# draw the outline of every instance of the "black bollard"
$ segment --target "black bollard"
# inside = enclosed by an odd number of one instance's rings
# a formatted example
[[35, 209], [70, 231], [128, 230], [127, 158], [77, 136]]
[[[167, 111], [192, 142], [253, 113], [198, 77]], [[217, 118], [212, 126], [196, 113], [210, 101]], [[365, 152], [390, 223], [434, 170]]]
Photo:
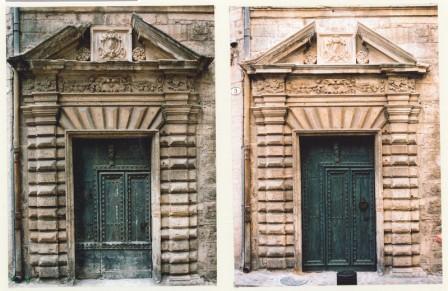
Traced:
[[341, 271], [337, 272], [337, 285], [357, 285], [357, 273], [354, 271]]

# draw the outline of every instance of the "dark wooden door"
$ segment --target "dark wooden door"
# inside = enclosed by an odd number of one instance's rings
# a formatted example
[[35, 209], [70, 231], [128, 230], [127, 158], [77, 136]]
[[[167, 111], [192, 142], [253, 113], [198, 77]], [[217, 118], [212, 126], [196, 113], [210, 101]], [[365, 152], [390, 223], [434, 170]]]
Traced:
[[151, 259], [150, 214], [150, 151], [149, 140], [144, 138], [132, 138], [127, 139], [74, 139], [73, 144], [75, 236], [75, 261], [77, 278], [125, 278], [150, 277], [152, 265]]
[[372, 136], [343, 137], [300, 137], [301, 158], [302, 206], [302, 246], [303, 270], [342, 270], [346, 269], [359, 270], [376, 270], [376, 247], [374, 181], [374, 140]]

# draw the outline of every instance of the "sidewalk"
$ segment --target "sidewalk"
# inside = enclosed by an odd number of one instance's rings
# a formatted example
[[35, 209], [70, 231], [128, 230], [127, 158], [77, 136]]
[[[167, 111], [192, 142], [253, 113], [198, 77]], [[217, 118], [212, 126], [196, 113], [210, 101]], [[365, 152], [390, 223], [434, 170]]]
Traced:
[[[313, 285], [317, 286], [328, 285], [336, 285], [336, 272], [320, 272], [297, 274], [292, 272], [280, 271], [253, 271], [249, 273], [244, 273], [240, 270], [235, 270], [235, 286], [239, 287], [262, 286], [268, 287], [277, 286], [290, 286]], [[376, 272], [358, 272], [357, 275], [358, 285], [372, 285], [395, 284], [442, 284], [442, 275], [430, 275], [423, 277], [412, 277], [410, 278], [396, 277], [389, 275], [381, 275]]]

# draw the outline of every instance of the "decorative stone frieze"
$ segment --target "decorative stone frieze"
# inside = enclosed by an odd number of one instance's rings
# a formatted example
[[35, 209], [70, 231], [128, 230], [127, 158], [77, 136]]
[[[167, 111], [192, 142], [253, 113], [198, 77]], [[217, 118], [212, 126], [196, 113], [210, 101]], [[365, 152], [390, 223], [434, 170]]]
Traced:
[[285, 88], [285, 84], [284, 79], [274, 78], [267, 78], [265, 79], [260, 79], [255, 81], [254, 88], [254, 94], [273, 94], [284, 93]]
[[353, 94], [376, 93], [385, 93], [385, 81], [382, 79], [377, 80], [373, 79], [361, 79], [352, 77], [350, 78], [333, 78], [329, 79], [323, 78], [291, 78], [286, 83], [286, 90], [288, 94]]
[[91, 93], [128, 92], [134, 92], [138, 93], [145, 92], [159, 93], [163, 91], [163, 86], [164, 80], [162, 76], [154, 78], [153, 76], [150, 80], [136, 80], [131, 78], [130, 76], [109, 75], [107, 76], [92, 76], [86, 79], [74, 78], [60, 79], [60, 91], [68, 93]]
[[388, 90], [389, 92], [398, 93], [402, 93], [406, 92], [411, 93], [415, 92], [415, 79], [411, 79], [406, 77], [392, 77], [388, 79]]

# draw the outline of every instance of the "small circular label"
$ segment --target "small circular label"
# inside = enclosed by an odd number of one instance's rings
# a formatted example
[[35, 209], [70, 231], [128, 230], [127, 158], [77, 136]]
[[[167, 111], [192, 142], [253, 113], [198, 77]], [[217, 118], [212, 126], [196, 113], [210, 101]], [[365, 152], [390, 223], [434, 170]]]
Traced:
[[237, 95], [241, 93], [241, 88], [239, 87], [232, 87], [231, 90], [231, 94], [233, 95]]

